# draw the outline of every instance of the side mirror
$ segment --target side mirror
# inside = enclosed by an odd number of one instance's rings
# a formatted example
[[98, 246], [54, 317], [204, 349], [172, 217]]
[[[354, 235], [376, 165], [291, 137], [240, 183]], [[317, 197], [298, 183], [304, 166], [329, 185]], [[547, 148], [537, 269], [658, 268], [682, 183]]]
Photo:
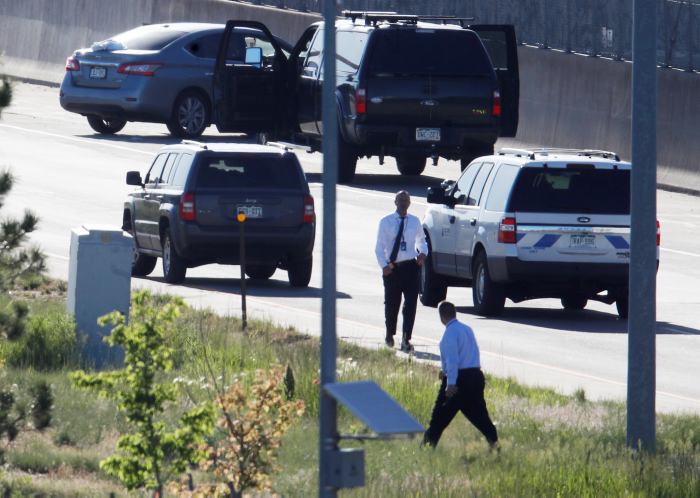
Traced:
[[263, 52], [261, 47], [247, 47], [245, 54], [245, 64], [260, 67], [262, 66], [263, 56]]
[[435, 186], [427, 188], [427, 202], [431, 204], [446, 204], [447, 200], [445, 194], [445, 190], [440, 186]]
[[144, 185], [139, 171], [129, 171], [126, 175], [126, 185], [142, 186]]

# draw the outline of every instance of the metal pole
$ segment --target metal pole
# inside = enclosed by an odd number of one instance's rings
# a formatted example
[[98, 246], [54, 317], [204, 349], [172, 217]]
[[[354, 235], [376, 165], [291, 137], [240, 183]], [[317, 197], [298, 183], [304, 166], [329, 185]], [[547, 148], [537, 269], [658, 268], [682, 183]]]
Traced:
[[244, 240], [245, 234], [244, 228], [246, 217], [245, 213], [239, 212], [237, 215], [237, 219], [239, 223], [239, 243], [241, 279], [241, 296], [242, 300], [241, 304], [242, 308], [242, 328], [245, 333], [247, 330], [247, 318], [246, 295], [246, 283], [245, 268], [246, 264], [245, 249], [245, 244]]
[[322, 294], [321, 369], [319, 462], [319, 496], [323, 498], [337, 497], [337, 489], [331, 485], [330, 454], [338, 449], [337, 418], [337, 402], [325, 392], [324, 385], [336, 382], [336, 358], [337, 352], [336, 321], [336, 198], [338, 137], [335, 94], [336, 86], [336, 39], [335, 34], [336, 0], [324, 0], [323, 5], [324, 29], [324, 50], [322, 71], [324, 79], [322, 89], [322, 108], [323, 130], [322, 144], [323, 154], [323, 218], [322, 249], [323, 253], [322, 270]]
[[656, 58], [657, 26], [656, 0], [634, 0], [633, 25], [632, 138], [631, 209], [631, 245], [629, 291], [627, 421], [627, 445], [632, 448], [655, 452], [655, 349], [656, 305], [655, 300], [657, 247], [656, 242], [656, 123], [657, 69]]

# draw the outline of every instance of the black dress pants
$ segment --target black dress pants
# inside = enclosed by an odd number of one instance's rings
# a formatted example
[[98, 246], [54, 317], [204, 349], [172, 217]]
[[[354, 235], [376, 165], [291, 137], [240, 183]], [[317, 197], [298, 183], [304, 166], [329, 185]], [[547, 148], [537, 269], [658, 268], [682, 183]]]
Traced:
[[490, 444], [494, 444], [498, 439], [497, 431], [490, 418], [484, 398], [485, 378], [480, 368], [459, 369], [457, 384], [458, 390], [456, 394], [449, 398], [445, 395], [447, 379], [443, 378], [432, 414], [429, 427], [424, 435], [424, 443], [435, 447], [444, 431], [457, 413], [459, 411], [481, 432]]
[[397, 330], [398, 314], [401, 303], [401, 299], [403, 294], [402, 327], [404, 340], [410, 340], [415, 319], [419, 286], [419, 268], [416, 260], [410, 260], [397, 265], [388, 276], [383, 276], [385, 313], [386, 337], [394, 336]]

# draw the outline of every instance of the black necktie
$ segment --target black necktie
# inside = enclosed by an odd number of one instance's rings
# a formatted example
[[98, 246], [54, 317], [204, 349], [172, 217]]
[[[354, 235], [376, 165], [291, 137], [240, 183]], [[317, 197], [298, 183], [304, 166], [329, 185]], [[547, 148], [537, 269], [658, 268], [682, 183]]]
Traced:
[[401, 221], [398, 233], [394, 242], [390, 256], [390, 263], [394, 263], [397, 257], [399, 250], [399, 248], [403, 233], [404, 229], [404, 225], [405, 217], [401, 217]]

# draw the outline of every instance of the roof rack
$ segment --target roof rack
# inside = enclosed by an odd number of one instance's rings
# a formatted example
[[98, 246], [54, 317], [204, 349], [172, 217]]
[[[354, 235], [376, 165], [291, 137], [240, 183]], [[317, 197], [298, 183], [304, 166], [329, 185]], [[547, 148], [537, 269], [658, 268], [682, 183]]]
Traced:
[[307, 152], [311, 152], [311, 148], [306, 146], [291, 143], [283, 142], [272, 141], [270, 142], [266, 142], [265, 145], [280, 148], [286, 151], [303, 150]]
[[351, 19], [353, 23], [358, 19], [364, 19], [366, 26], [375, 25], [380, 22], [388, 22], [392, 23], [403, 22], [409, 24], [417, 24], [418, 21], [431, 21], [433, 22], [440, 21], [445, 24], [450, 21], [459, 23], [461, 27], [465, 27], [465, 22], [470, 22], [475, 21], [473, 17], [438, 16], [434, 15], [420, 15], [402, 14], [392, 11], [358, 11], [344, 10], [341, 14], [343, 17]]
[[616, 161], [620, 161], [619, 155], [615, 152], [591, 149], [548, 148], [522, 149], [512, 148], [503, 148], [498, 151], [498, 155], [515, 155], [521, 157], [528, 157], [534, 161], [536, 155], [542, 155], [546, 156], [550, 154], [568, 154], [586, 157], [600, 157], [608, 159], [613, 159]]
[[180, 144], [197, 146], [203, 149], [207, 150], [208, 148], [207, 144], [202, 142], [197, 141], [193, 140], [185, 139], [180, 142], [182, 143]]

